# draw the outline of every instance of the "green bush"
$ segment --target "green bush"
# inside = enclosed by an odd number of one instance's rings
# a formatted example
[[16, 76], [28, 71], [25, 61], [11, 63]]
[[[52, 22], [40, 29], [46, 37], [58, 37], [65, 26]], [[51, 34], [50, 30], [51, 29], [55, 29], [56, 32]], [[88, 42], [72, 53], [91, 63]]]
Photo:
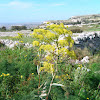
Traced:
[[[0, 59], [1, 57], [0, 62], [0, 88], [1, 86], [0, 93], [0, 100], [2, 100], [7, 99], [7, 100], [11, 98], [15, 98], [16, 96], [17, 95], [18, 97], [18, 93], [20, 95], [19, 100], [20, 100], [21, 94], [23, 97], [23, 92], [26, 96], [26, 93], [30, 92], [34, 90], [34, 88], [37, 88], [38, 86], [38, 82], [37, 78], [38, 79], [36, 70], [36, 66], [34, 65], [33, 60], [34, 59], [36, 54], [34, 54], [36, 53], [32, 51], [35, 49], [27, 49], [23, 48], [19, 50], [19, 49], [15, 48], [17, 49], [12, 50], [10, 49], [6, 49], [2, 51], [0, 51]], [[7, 76], [5, 75], [9, 73], [9, 74], [11, 75]], [[33, 73], [35, 74], [32, 74]], [[17, 98], [19, 97], [16, 98], [18, 100]]]
[[26, 30], [28, 28], [25, 26], [13, 26], [12, 25], [11, 30]]
[[70, 30], [74, 33], [82, 33], [84, 31], [82, 30], [77, 28], [76, 29], [72, 29]]
[[4, 44], [0, 42], [0, 47], [3, 46], [4, 46]]

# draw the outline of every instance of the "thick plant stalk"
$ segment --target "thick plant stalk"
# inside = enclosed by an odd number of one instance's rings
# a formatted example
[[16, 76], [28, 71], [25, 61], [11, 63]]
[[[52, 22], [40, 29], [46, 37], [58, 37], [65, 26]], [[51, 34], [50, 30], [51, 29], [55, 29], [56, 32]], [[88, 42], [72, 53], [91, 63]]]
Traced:
[[48, 100], [48, 97], [50, 93], [52, 84], [55, 76], [55, 74], [54, 74], [51, 81], [48, 93], [46, 99], [47, 100]]
[[[49, 89], [46, 99], [47, 100], [48, 100], [48, 97], [50, 93], [52, 84], [57, 71], [57, 66], [58, 68], [57, 64], [58, 66], [58, 54], [57, 56], [57, 60], [55, 61], [56, 65], [56, 69], [54, 74], [53, 76], [53, 72], [52, 75], [53, 77], [52, 78]], [[58, 49], [58, 44], [57, 46], [57, 51]]]
[[[40, 73], [39, 76], [39, 82], [38, 89], [40, 86]], [[39, 93], [41, 91], [38, 91], [38, 95]]]
[[[37, 70], [39, 77], [39, 82], [38, 89], [40, 86], [40, 73], [39, 69], [41, 69], [39, 67], [41, 67], [41, 62], [38, 67], [38, 65], [37, 66]], [[38, 51], [39, 58], [41, 61], [40, 56], [39, 52]], [[38, 91], [38, 95], [39, 93], [41, 91]]]

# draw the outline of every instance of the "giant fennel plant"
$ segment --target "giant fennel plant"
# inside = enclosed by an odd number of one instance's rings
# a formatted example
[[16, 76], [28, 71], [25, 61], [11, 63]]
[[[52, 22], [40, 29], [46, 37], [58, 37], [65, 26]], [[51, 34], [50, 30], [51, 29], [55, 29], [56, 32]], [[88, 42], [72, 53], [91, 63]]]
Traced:
[[[33, 41], [33, 46], [39, 48], [37, 49], [38, 55], [37, 55], [39, 59], [39, 60], [37, 64], [37, 70], [39, 77], [40, 75], [40, 74], [45, 72], [46, 73], [50, 74], [52, 77], [50, 84], [50, 86], [48, 92], [46, 96], [47, 96], [46, 99], [48, 99], [49, 94], [51, 90], [52, 85], [63, 86], [63, 84], [61, 84], [53, 83], [55, 78], [56, 78], [59, 71], [59, 70], [58, 66], [63, 62], [65, 61], [63, 60], [69, 61], [67, 60], [73, 59], [75, 58], [75, 54], [73, 50], [72, 49], [74, 42], [74, 40], [72, 38], [72, 32], [69, 30], [66, 29], [68, 28], [64, 26], [62, 22], [60, 25], [52, 24], [53, 25], [49, 25], [48, 24], [47, 29], [34, 29], [34, 32], [31, 34], [33, 38], [35, 38], [36, 41]], [[39, 89], [41, 86], [40, 87], [41, 82], [40, 84], [40, 78], [39, 81]]]

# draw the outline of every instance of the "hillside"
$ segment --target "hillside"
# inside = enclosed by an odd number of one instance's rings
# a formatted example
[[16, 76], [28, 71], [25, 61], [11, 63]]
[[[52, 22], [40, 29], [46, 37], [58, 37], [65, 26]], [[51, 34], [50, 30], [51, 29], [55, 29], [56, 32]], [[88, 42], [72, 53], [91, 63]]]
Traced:
[[[96, 14], [92, 15], [88, 15], [78, 16], [73, 16], [67, 20], [55, 20], [57, 21], [52, 20], [48, 21], [52, 23], [58, 23], [56, 24], [63, 23], [66, 25], [70, 25], [70, 24], [74, 25], [77, 24], [87, 24], [94, 23], [92, 24], [100, 23], [100, 14]], [[44, 23], [45, 23], [45, 22], [44, 21]]]

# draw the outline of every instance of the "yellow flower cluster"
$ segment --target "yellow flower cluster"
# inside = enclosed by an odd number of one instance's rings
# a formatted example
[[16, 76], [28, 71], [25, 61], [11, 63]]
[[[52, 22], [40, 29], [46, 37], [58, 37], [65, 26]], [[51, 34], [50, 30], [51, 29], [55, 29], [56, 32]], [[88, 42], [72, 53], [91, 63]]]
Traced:
[[69, 31], [65, 29], [63, 29], [64, 33], [69, 33]]
[[5, 76], [9, 76], [10, 74], [9, 73], [7, 74], [2, 73], [0, 76], [0, 77]]
[[52, 30], [60, 35], [63, 34], [67, 34], [71, 36], [72, 34], [72, 32], [71, 31], [66, 29], [63, 23], [62, 23], [59, 25], [53, 24], [49, 26], [47, 26], [47, 28], [52, 29]]
[[39, 34], [38, 36], [37, 34], [37, 38], [41, 40], [43, 40], [44, 39], [43, 35]]
[[52, 30], [60, 35], [64, 34], [64, 33], [63, 29], [57, 28], [55, 28]]
[[46, 33], [46, 30], [44, 29], [34, 29], [34, 31], [35, 33], [44, 34]]
[[55, 38], [55, 34], [49, 31], [50, 30], [39, 29], [35, 29], [34, 33], [32, 33], [32, 36], [35, 38], [42, 40], [45, 38], [46, 39], [54, 39]]
[[67, 55], [71, 57], [72, 58], [76, 58], [75, 52], [73, 50], [69, 51], [69, 50], [65, 48], [62, 48], [57, 51], [58, 55], [62, 55], [62, 57], [65, 57]]
[[69, 53], [69, 50], [65, 48], [60, 48], [62, 49], [58, 50], [58, 54], [64, 56]]
[[69, 51], [68, 55], [72, 58], [76, 59], [76, 55], [74, 51], [72, 50], [73, 51]]
[[66, 80], [67, 79], [71, 79], [69, 75], [67, 73], [66, 75], [62, 75], [60, 76], [56, 75], [55, 78], [62, 79], [63, 82], [64, 78]]
[[55, 49], [53, 46], [48, 44], [49, 45], [41, 45], [39, 49], [40, 51], [43, 50], [46, 52], [46, 51], [51, 52], [53, 52]]
[[45, 36], [47, 39], [54, 39], [55, 38], [55, 34], [50, 32], [51, 31], [47, 31], [47, 35], [46, 33]]
[[74, 40], [70, 37], [72, 36], [68, 36], [67, 38], [66, 36], [66, 40], [69, 44], [67, 45], [70, 47], [72, 47], [74, 43]]
[[68, 42], [65, 40], [59, 40], [58, 42], [59, 46], [63, 46], [61, 47], [65, 46], [68, 46]]
[[[63, 23], [62, 23], [59, 25], [53, 24], [46, 27], [49, 28], [50, 30], [41, 29], [34, 29], [34, 32], [32, 33], [32, 37], [40, 40], [45, 40], [49, 39], [49, 41], [53, 39], [55, 39], [59, 38], [60, 35], [65, 34], [69, 35], [70, 37], [72, 34], [73, 33], [65, 28]], [[50, 32], [51, 29], [53, 30], [51, 31]]]
[[65, 28], [64, 24], [62, 22], [60, 25], [61, 28]]
[[20, 41], [18, 42], [23, 43], [23, 41]]
[[54, 24], [51, 25], [46, 27], [51, 29], [58, 28], [61, 26]]
[[52, 59], [52, 57], [48, 55], [48, 56], [45, 57], [47, 61], [53, 60]]
[[55, 72], [54, 71], [54, 67], [53, 69], [54, 66], [55, 65], [47, 62], [44, 62], [43, 65], [43, 67], [40, 67], [40, 71], [43, 71], [51, 73]]
[[33, 41], [32, 45], [33, 43], [33, 46], [39, 46], [39, 42], [37, 41]]

